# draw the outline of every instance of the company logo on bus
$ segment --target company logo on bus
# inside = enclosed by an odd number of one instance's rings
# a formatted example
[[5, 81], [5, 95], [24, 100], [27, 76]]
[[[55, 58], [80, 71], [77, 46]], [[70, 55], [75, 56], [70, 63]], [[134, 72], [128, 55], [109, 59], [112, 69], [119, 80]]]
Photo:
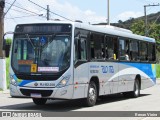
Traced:
[[34, 83], [35, 86], [39, 86], [38, 85], [37, 81], [36, 83]]

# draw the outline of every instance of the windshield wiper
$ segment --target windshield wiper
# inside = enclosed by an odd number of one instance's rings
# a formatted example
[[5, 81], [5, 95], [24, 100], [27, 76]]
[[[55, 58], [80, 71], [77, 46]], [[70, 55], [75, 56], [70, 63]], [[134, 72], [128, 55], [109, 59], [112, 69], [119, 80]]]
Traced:
[[25, 34], [28, 39], [28, 40], [31, 44], [34, 49], [35, 49], [35, 47], [30, 38], [28, 34]]

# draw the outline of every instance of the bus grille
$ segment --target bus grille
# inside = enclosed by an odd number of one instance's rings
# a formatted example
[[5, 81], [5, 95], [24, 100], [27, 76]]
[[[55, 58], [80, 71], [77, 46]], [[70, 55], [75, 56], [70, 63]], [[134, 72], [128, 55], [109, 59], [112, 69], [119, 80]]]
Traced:
[[46, 97], [51, 95], [53, 92], [53, 90], [41, 90], [27, 89], [20, 89], [21, 93], [26, 96], [31, 96], [31, 93], [37, 93], [42, 95], [42, 97]]

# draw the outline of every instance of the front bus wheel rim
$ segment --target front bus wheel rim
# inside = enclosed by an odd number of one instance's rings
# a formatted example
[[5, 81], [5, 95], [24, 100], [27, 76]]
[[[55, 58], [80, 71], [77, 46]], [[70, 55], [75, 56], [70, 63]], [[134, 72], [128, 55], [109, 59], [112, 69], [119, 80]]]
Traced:
[[96, 95], [96, 91], [92, 86], [89, 90], [89, 100], [91, 103], [95, 101]]

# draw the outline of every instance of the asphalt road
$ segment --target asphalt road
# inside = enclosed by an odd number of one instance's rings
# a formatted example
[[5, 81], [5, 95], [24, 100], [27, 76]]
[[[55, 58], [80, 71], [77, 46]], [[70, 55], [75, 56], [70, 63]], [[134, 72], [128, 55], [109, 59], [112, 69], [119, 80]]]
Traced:
[[[11, 98], [8, 92], [0, 92], [0, 111], [26, 111], [30, 110], [34, 111], [53, 112], [61, 112], [80, 111], [154, 111], [159, 111], [160, 113], [160, 80], [158, 80], [157, 85], [156, 85], [152, 87], [141, 91], [141, 96], [138, 98], [125, 98], [121, 95], [120, 94], [105, 96], [105, 97], [98, 100], [96, 105], [93, 107], [84, 107], [81, 101], [73, 100], [66, 101], [60, 100], [51, 100], [47, 101], [47, 104], [42, 106], [36, 106], [32, 101], [32, 99], [28, 98]], [[134, 117], [132, 118], [107, 118], [107, 120], [110, 119], [114, 119], [121, 120], [119, 119], [126, 120], [133, 120], [160, 120], [160, 116], [159, 118], [147, 117]], [[87, 119], [88, 120], [88, 118], [84, 118], [80, 117], [82, 118], [78, 118], [79, 120], [83, 119], [83, 120]], [[74, 118], [64, 118], [67, 119], [71, 120]], [[97, 119], [97, 117], [93, 118], [91, 119]], [[35, 118], [33, 119], [38, 119], [39, 120], [39, 118]], [[54, 119], [52, 118], [46, 118], [49, 119]], [[62, 118], [56, 118], [59, 119], [64, 119]], [[105, 118], [101, 118], [101, 119], [105, 119], [106, 120]]]

